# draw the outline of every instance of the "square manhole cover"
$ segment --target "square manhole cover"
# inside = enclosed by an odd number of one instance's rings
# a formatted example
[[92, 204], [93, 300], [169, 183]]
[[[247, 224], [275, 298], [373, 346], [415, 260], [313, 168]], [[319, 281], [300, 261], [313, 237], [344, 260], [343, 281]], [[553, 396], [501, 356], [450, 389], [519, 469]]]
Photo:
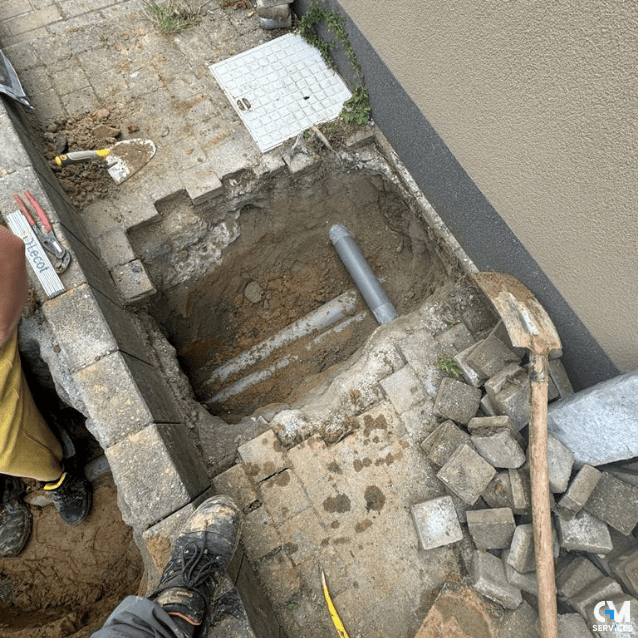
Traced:
[[259, 147], [262, 152], [268, 151], [315, 124], [335, 119], [339, 114], [345, 101], [351, 97], [351, 93], [338, 75], [326, 65], [319, 51], [295, 34], [288, 34], [210, 66], [211, 71]]

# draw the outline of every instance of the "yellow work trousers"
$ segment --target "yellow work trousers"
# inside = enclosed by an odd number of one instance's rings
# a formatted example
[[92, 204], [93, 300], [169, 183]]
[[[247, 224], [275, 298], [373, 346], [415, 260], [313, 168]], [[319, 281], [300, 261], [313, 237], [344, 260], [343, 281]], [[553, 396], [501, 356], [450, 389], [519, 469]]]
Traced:
[[58, 480], [63, 470], [61, 464], [63, 454], [61, 445], [42, 417], [33, 400], [21, 367], [16, 330], [13, 336], [0, 348], [0, 473], [44, 481]]

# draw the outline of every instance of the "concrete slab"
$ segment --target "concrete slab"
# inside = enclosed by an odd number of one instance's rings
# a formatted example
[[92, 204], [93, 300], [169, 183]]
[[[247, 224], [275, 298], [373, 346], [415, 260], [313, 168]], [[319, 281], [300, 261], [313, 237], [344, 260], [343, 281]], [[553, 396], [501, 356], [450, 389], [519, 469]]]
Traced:
[[548, 427], [550, 432], [573, 452], [578, 468], [586, 463], [595, 466], [631, 458], [638, 456], [638, 372], [625, 374], [582, 391], [555, 402], [548, 408]]

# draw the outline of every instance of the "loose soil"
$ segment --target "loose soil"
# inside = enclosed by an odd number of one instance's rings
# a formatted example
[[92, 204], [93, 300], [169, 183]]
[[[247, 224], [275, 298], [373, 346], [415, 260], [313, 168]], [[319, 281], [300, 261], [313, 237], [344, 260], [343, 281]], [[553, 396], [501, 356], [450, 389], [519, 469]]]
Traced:
[[[138, 593], [143, 571], [142, 559], [133, 538], [132, 529], [123, 522], [117, 503], [117, 490], [109, 473], [97, 478], [94, 483], [93, 508], [87, 520], [76, 528], [66, 526], [52, 505], [39, 506], [33, 503], [46, 495], [35, 480], [24, 479], [26, 490], [25, 500], [29, 503], [33, 518], [31, 538], [19, 556], [0, 560], [0, 636], [10, 638], [86, 638], [101, 625], [125, 595]], [[37, 405], [52, 429], [58, 433], [62, 427], [74, 445], [75, 455], [67, 463], [83, 467], [103, 454], [103, 449], [87, 429], [82, 415], [60, 402], [54, 390], [33, 371], [23, 357], [23, 368]], [[28, 310], [33, 312], [31, 300]]]
[[32, 505], [33, 529], [31, 537], [22, 553], [16, 558], [0, 559], [0, 635], [10, 638], [85, 638], [102, 625], [105, 619], [126, 595], [137, 594], [143, 569], [139, 551], [133, 539], [132, 529], [123, 523], [117, 504], [117, 495], [112, 480], [104, 479], [95, 487], [93, 510], [84, 524], [74, 527], [65, 527], [53, 506], [39, 507]]

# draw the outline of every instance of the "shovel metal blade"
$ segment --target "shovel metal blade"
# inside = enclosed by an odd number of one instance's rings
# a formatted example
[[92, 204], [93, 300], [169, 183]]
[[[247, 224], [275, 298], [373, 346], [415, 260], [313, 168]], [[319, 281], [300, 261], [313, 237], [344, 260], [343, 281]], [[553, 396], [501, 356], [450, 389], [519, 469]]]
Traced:
[[151, 140], [143, 139], [132, 139], [120, 141], [114, 145], [106, 159], [108, 172], [116, 183], [120, 184], [143, 167], [154, 155], [156, 150], [156, 146]]
[[562, 356], [562, 348], [559, 335], [549, 315], [530, 290], [517, 279], [509, 274], [492, 272], [481, 272], [474, 275], [475, 280], [485, 294], [491, 301], [504, 324], [513, 346], [524, 348], [533, 354], [547, 357], [552, 359]]

